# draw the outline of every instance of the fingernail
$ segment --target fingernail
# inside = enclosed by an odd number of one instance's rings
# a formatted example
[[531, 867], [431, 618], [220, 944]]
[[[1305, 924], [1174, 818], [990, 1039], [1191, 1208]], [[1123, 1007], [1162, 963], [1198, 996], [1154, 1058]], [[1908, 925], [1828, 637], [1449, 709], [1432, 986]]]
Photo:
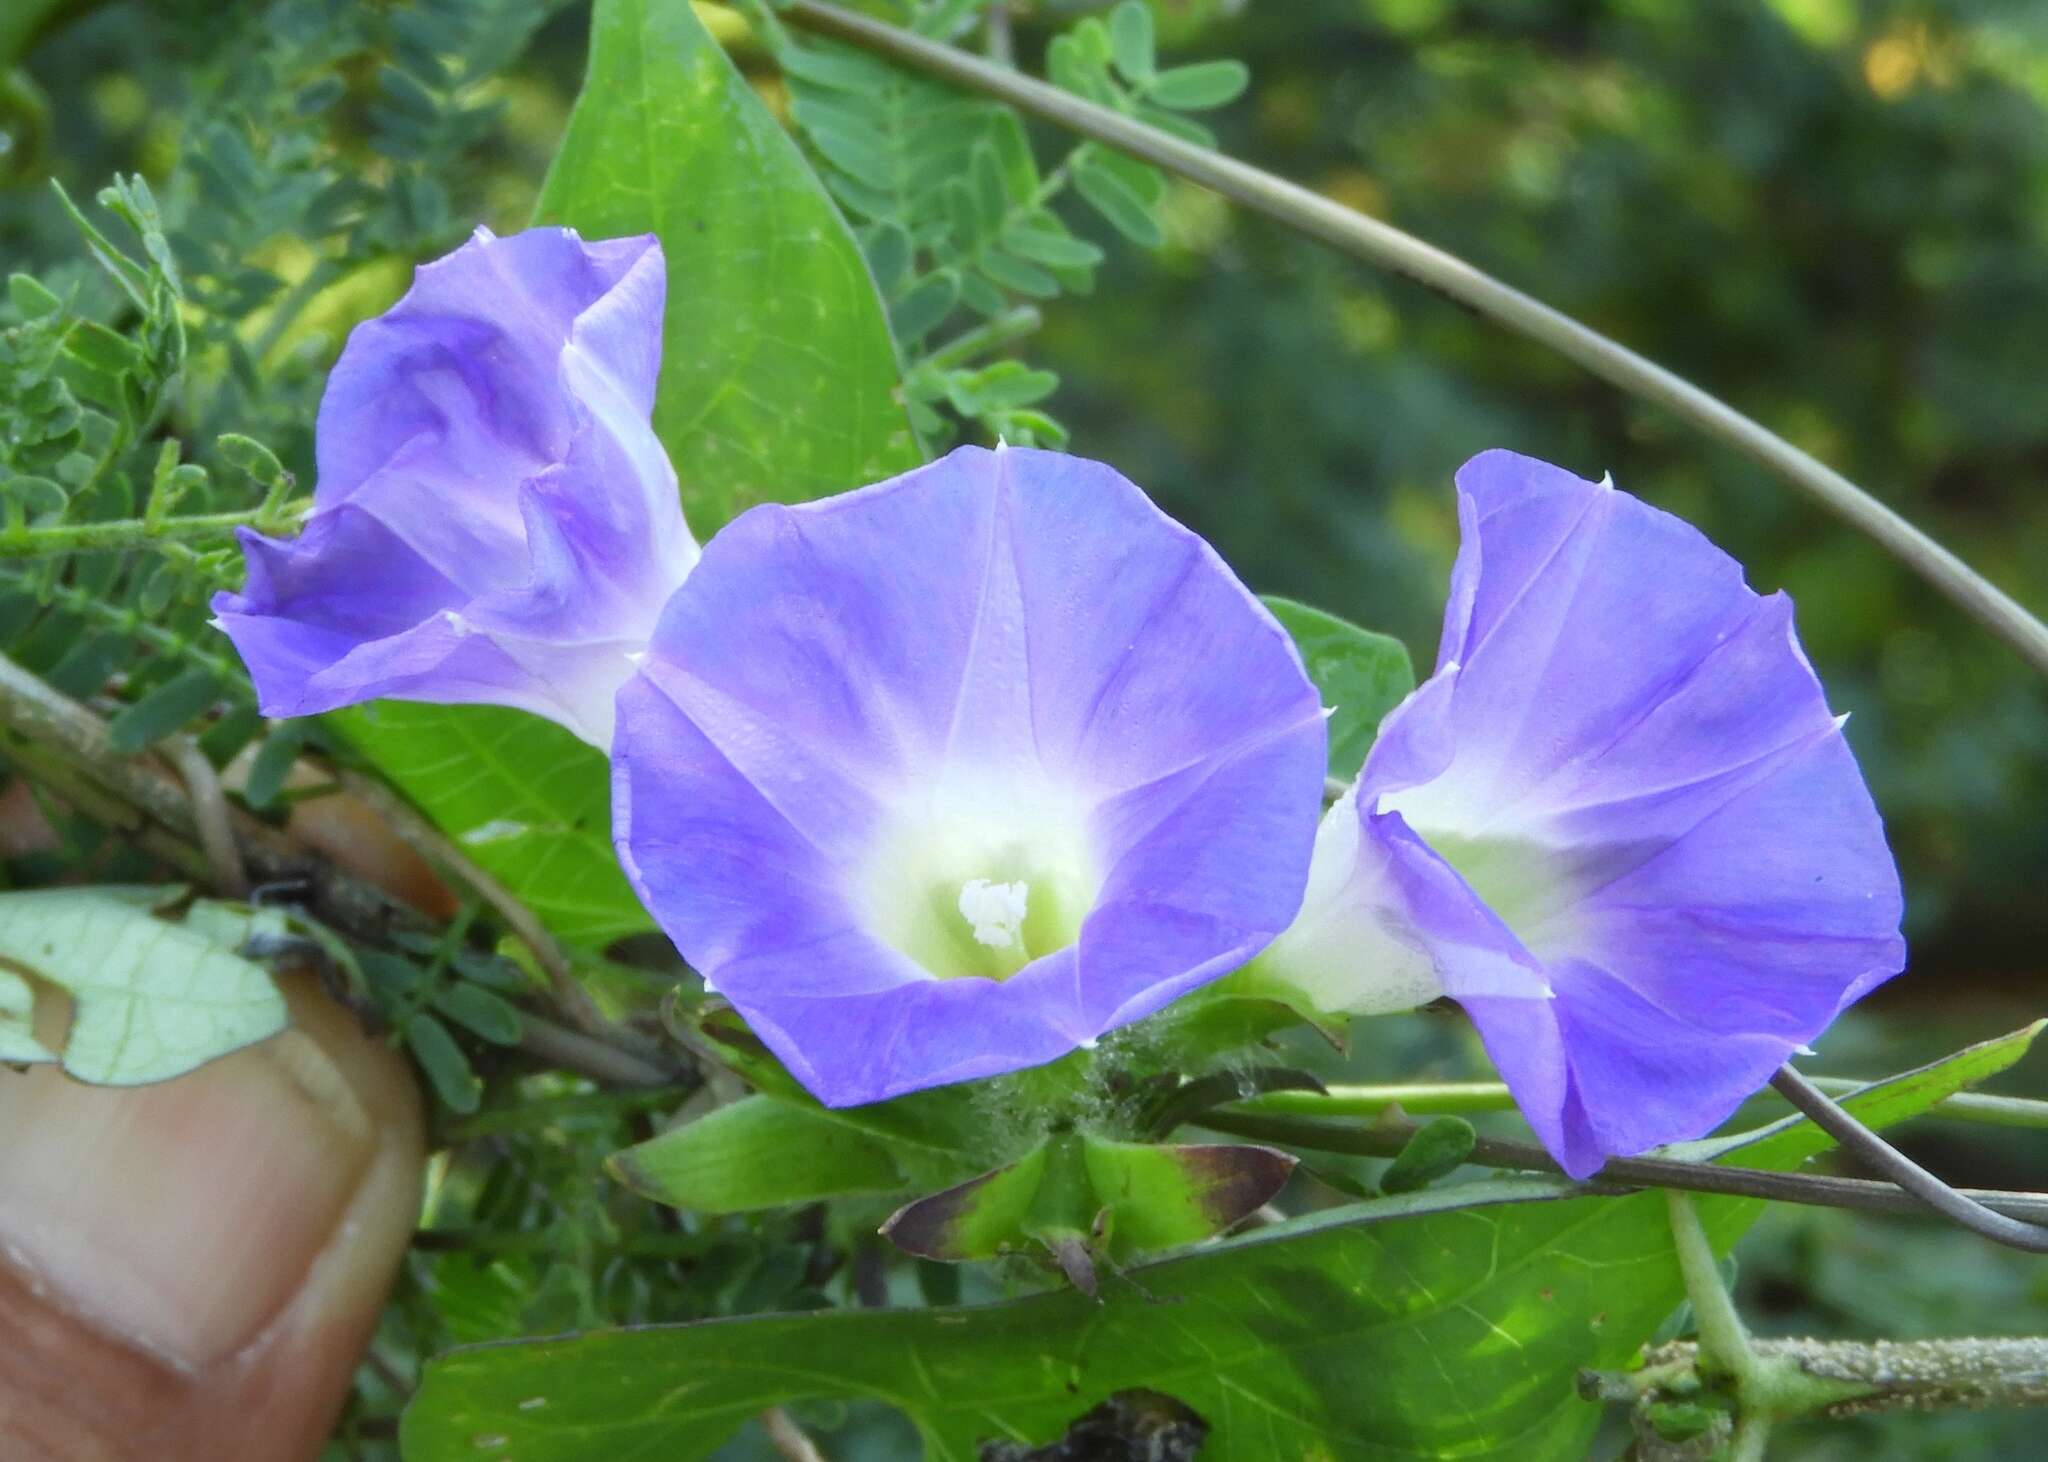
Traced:
[[378, 1134], [342, 1068], [306, 1032], [296, 1029], [171, 1082], [127, 1091], [88, 1087], [49, 1069], [0, 1074], [0, 1247], [11, 1265], [88, 1325], [182, 1369], [199, 1370], [249, 1345], [288, 1304], [332, 1238], [371, 1160]]

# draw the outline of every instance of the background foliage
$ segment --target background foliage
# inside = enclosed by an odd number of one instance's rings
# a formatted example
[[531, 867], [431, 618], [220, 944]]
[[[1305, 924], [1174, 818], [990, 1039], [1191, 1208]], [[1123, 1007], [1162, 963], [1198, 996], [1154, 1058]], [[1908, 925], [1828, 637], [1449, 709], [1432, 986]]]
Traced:
[[[1167, 180], [829, 49], [701, 12], [824, 179], [882, 288], [910, 392], [900, 413], [881, 401], [864, 437], [821, 446], [815, 474], [767, 488], [736, 466], [785, 425], [756, 401], [708, 436], [671, 431], [700, 533], [750, 490], [798, 497], [912, 459], [909, 435], [1059, 441], [1115, 462], [1211, 540], [1252, 583], [1400, 635], [1426, 666], [1454, 534], [1447, 475], [1471, 451], [1504, 443], [1619, 482], [1693, 520], [1801, 606], [1801, 630], [1867, 768], [1905, 868], [1916, 972], [1828, 1039], [1833, 1070], [1892, 1070], [2028, 1016], [2048, 921], [2038, 890], [2048, 863], [2048, 695], [1915, 580], [1751, 468], [1502, 332]], [[1156, 67], [1127, 35], [1073, 29], [1085, 6], [1049, 1], [1018, 16], [1007, 39], [1027, 69], [1219, 138], [1222, 146], [1439, 242], [1689, 375], [1888, 497], [2039, 610], [2048, 519], [2034, 503], [2048, 458], [2039, 387], [2048, 296], [2048, 19], [2022, 0], [1290, 0], [1286, 5], [1159, 0]], [[142, 497], [184, 464], [182, 511], [254, 507], [268, 489], [266, 460], [222, 443], [246, 435], [309, 484], [312, 407], [342, 331], [402, 289], [410, 262], [448, 249], [479, 219], [509, 231], [541, 211], [599, 233], [632, 226], [541, 185], [583, 75], [590, 7], [551, 0], [118, 0], [54, 31], [0, 97], [0, 264], [42, 281], [0, 309], [11, 351], [30, 351], [51, 309], [114, 327], [64, 400], [37, 403], [39, 434], [8, 437], [60, 491]], [[671, 1219], [607, 1183], [597, 1159], [645, 1135], [640, 1109], [550, 1077], [517, 1088], [549, 1116], [524, 1122], [498, 1107], [514, 1080], [457, 1056], [491, 1161], [453, 1175], [441, 1224], [477, 1243], [422, 1246], [363, 1393], [368, 1418], [445, 1343], [587, 1325], [840, 1303], [878, 1281], [851, 1219]], [[1911, 1334], [2048, 1330], [2048, 1289], [2035, 1266], [1914, 1224], [1773, 1212], [1743, 1267], [1744, 1296], [1765, 1327]], [[223, 703], [208, 749], [223, 760], [259, 730], [198, 609], [217, 565], [108, 558], [0, 588], [9, 653], [61, 683], [87, 688], [119, 663], [137, 745]], [[139, 309], [88, 261], [46, 178], [83, 202], [120, 171], [148, 179], [175, 272], [140, 234], [94, 214], [141, 271]], [[1997, 1417], [1869, 1422], [1815, 1433], [1811, 1456], [2005, 1457], [2020, 1431]], [[597, 858], [568, 880], [505, 837], [469, 850], [560, 894], [556, 932], [594, 946], [637, 925], [637, 915]], [[510, 731], [480, 712], [451, 752], [395, 707], [351, 738], [415, 753], [393, 776], [427, 787], [443, 758]], [[1458, 1074], [1471, 1052], [1428, 1022], [1361, 1042], [1359, 1071]], [[1943, 1169], [1990, 1186], [2022, 1180], [2041, 1147], [1941, 1130]], [[721, 277], [711, 251], [672, 280], [671, 363], [696, 289], [773, 291], [762, 279]], [[564, 759], [559, 797], [524, 822], [528, 835], [575, 823], [590, 779]], [[427, 952], [384, 972], [417, 1014], [450, 961]], [[1241, 57], [1254, 79], [1241, 101], [1224, 74], [1160, 89], [1161, 67]], [[941, 4], [887, 11], [946, 32], [975, 7]], [[802, 396], [797, 350], [753, 389]], [[470, 829], [503, 829], [495, 794], [479, 797]], [[759, 155], [788, 170], [797, 154], [770, 130]], [[1900, 1246], [1939, 1286], [1900, 1283]], [[165, 468], [155, 438], [167, 422], [185, 454]], [[663, 409], [690, 417], [673, 363]], [[874, 1434], [855, 1410], [835, 1449]], [[827, 362], [860, 374], [859, 345]]]

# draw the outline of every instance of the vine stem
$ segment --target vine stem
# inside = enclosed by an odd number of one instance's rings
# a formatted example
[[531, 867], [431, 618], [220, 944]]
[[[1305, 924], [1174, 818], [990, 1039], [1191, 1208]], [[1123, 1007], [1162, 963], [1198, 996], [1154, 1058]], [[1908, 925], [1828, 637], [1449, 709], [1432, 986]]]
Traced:
[[2036, 1254], [2048, 1253], [2048, 1228], [1998, 1213], [1953, 1188], [1890, 1145], [1808, 1081], [1788, 1063], [1773, 1076], [1772, 1085], [1814, 1123], [1834, 1137], [1843, 1147], [1925, 1204], [1930, 1210], [1965, 1228], [2013, 1248]]
[[608, 1038], [559, 1025], [523, 1010], [518, 1048], [548, 1064], [579, 1073], [605, 1085], [650, 1090], [671, 1088], [678, 1078], [678, 1071], [620, 1043], [616, 1030]]
[[[1923, 1201], [1889, 1182], [1787, 1172], [1660, 1158], [1612, 1158], [1591, 1181], [1559, 1184], [1559, 1196], [1620, 1196], [1646, 1189], [1665, 1189], [1883, 1213], [1925, 1214]], [[1420, 1128], [1419, 1123], [1384, 1117], [1370, 1124], [1329, 1122], [1211, 1110], [1194, 1119], [1191, 1124], [1231, 1135], [1319, 1151], [1382, 1157], [1396, 1157]], [[1466, 1161], [1478, 1166], [1561, 1174], [1555, 1160], [1538, 1145], [1480, 1136]], [[2033, 1193], [1958, 1189], [1992, 1211], [2020, 1219], [2048, 1220], [2048, 1195]]]
[[1738, 1423], [1728, 1454], [1729, 1462], [1765, 1462], [1767, 1454], [1766, 1450], [1771, 1429], [1771, 1419], [1761, 1414], [1751, 1413], [1743, 1416]]
[[285, 531], [297, 518], [268, 507], [247, 510], [170, 517], [151, 525], [139, 519], [73, 523], [20, 524], [0, 533], [0, 558], [31, 558], [99, 551], [120, 551], [196, 541], [204, 542], [223, 539], [241, 526], [252, 526], [269, 533]]
[[1037, 118], [1144, 160], [1376, 267], [1385, 268], [1555, 351], [1623, 390], [1654, 403], [1794, 485], [1875, 541], [2011, 646], [2035, 670], [2048, 676], [2048, 625], [1911, 522], [1841, 474], [1713, 395], [1628, 348], [1431, 244], [1283, 178], [1218, 152], [1199, 147], [1117, 112], [947, 45], [818, 0], [787, 0], [776, 12], [787, 23], [861, 47], [964, 88], [999, 99]]
[[[1766, 1366], [1784, 1360], [1810, 1381], [1811, 1413], [1836, 1418], [1886, 1411], [2048, 1406], [2048, 1341], [2037, 1337], [1954, 1337], [1902, 1342], [1830, 1340], [1803, 1338], [1754, 1340], [1751, 1348]], [[1585, 1399], [1634, 1404], [1646, 1395], [1686, 1396], [1699, 1373], [1703, 1347], [1679, 1340], [1653, 1348], [1636, 1371], [1582, 1371], [1577, 1388]]]
[[1719, 1271], [1713, 1248], [1689, 1195], [1666, 1193], [1673, 1243], [1697, 1330], [1696, 1374], [1711, 1383], [1718, 1380], [1736, 1403], [1736, 1423], [1729, 1451], [1730, 1462], [1763, 1462], [1770, 1434], [1777, 1420], [1811, 1414], [1868, 1392], [1862, 1378], [1848, 1379], [1814, 1373], [1781, 1348], [1767, 1350], [1752, 1341]]
[[1665, 1192], [1675, 1250], [1697, 1330], [1701, 1360], [1705, 1369], [1722, 1373], [1733, 1380], [1739, 1394], [1754, 1385], [1760, 1369], [1746, 1329], [1723, 1282], [1713, 1250], [1690, 1196], [1679, 1191]]
[[1036, 307], [1025, 305], [1011, 309], [968, 330], [932, 351], [920, 361], [913, 364], [905, 374], [914, 375], [923, 370], [944, 370], [965, 364], [981, 355], [995, 350], [1035, 332], [1042, 325], [1042, 315]]
[[[1322, 1092], [1288, 1090], [1263, 1093], [1234, 1104], [1238, 1111], [1317, 1118], [1374, 1117], [1396, 1105], [1409, 1115], [1449, 1115], [1516, 1110], [1512, 1094], [1504, 1083], [1477, 1081], [1332, 1085]], [[2048, 1130], [2048, 1101], [1960, 1091], [1927, 1108], [1926, 1115], [2011, 1128]], [[1870, 1084], [1855, 1078], [1816, 1076], [1808, 1078], [1817, 1089], [1831, 1096], [1853, 1095]]]

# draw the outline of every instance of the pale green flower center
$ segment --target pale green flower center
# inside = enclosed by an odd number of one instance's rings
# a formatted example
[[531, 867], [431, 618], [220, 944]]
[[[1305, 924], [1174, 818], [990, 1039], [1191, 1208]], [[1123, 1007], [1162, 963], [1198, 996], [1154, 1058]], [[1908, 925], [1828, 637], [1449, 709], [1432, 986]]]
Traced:
[[862, 902], [869, 932], [937, 977], [1007, 978], [1031, 962], [1074, 943], [1102, 882], [1087, 834], [1087, 809], [1047, 785], [1018, 786], [1003, 779], [965, 782], [956, 777], [926, 795], [908, 801], [873, 854]]
[[1411, 828], [1452, 867], [1529, 950], [1540, 957], [1562, 937], [1569, 938], [1572, 911], [1589, 886], [1588, 871], [1573, 850], [1551, 846], [1497, 817], [1489, 819], [1482, 808], [1463, 806], [1434, 783], [1381, 797], [1382, 811], [1398, 811]]

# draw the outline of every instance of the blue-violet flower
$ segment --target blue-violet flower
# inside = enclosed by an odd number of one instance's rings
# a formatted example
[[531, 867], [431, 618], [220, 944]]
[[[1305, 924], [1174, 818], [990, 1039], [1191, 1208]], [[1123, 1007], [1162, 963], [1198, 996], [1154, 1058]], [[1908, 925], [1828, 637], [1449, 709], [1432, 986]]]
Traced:
[[249, 576], [242, 594], [218, 594], [213, 609], [250, 669], [266, 714], [305, 715], [376, 697], [511, 705], [552, 717], [602, 749], [610, 745], [614, 695], [649, 640], [663, 604], [697, 559], [668, 459], [649, 422], [660, 355], [665, 279], [660, 245], [650, 236], [587, 244], [567, 229], [537, 229], [500, 239], [483, 230], [447, 258], [420, 268], [411, 290], [389, 311], [354, 330], [329, 380], [317, 421], [315, 506], [298, 539], [278, 542], [243, 529]]
[[1284, 981], [1326, 1012], [1403, 1010], [1447, 994], [1465, 1007], [1528, 1120], [1568, 1173], [1583, 1178], [1608, 1157], [1707, 1133], [1846, 1005], [1903, 967], [1900, 881], [1862, 775], [1793, 632], [1790, 600], [1748, 590], [1739, 565], [1690, 526], [1613, 488], [1507, 452], [1487, 452], [1457, 474], [1462, 537], [1435, 674], [1386, 719], [1357, 785], [1324, 819], [1301, 917], [1261, 959], [1257, 979]]
[[821, 1101], [840, 1106], [1048, 1062], [1243, 964], [1288, 923], [1301, 902], [1320, 804], [1326, 741], [1320, 704], [1285, 633], [1206, 545], [1106, 466], [1052, 452], [963, 448], [931, 466], [827, 502], [754, 508], [721, 531], [664, 613], [643, 671], [620, 692], [614, 775], [615, 839], [634, 886], [685, 955]]

